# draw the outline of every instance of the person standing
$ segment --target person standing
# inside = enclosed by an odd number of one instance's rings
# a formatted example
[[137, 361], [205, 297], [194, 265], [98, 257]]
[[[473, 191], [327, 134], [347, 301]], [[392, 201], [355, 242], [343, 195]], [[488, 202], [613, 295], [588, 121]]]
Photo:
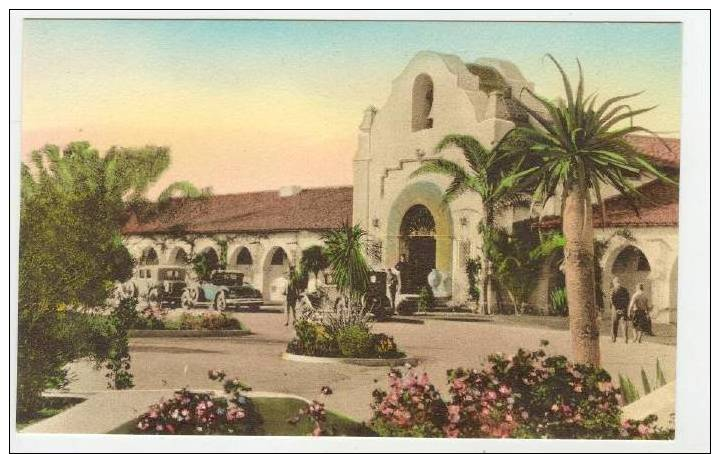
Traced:
[[622, 321], [625, 339], [625, 342], [628, 343], [628, 308], [630, 301], [630, 296], [628, 290], [620, 285], [620, 281], [618, 277], [614, 277], [612, 281], [612, 292], [611, 296], [612, 314], [612, 341], [616, 342], [617, 335], [620, 322]]
[[387, 284], [392, 310], [394, 314], [395, 311], [395, 303], [398, 286], [398, 279], [392, 269], [387, 269]]
[[291, 312], [294, 323], [297, 317], [296, 314], [296, 307], [299, 294], [298, 289], [298, 279], [294, 266], [290, 266], [286, 287], [285, 296], [286, 294], [286, 305], [285, 309], [286, 315], [286, 321], [285, 326], [289, 326], [290, 316]]
[[649, 299], [644, 291], [644, 287], [642, 283], [638, 283], [631, 299], [628, 311], [629, 317], [632, 323], [634, 334], [633, 342], [641, 343], [643, 334], [650, 332], [650, 319], [649, 314], [650, 308]]
[[410, 266], [408, 262], [405, 254], [401, 254], [400, 257], [399, 262], [395, 265], [395, 269], [399, 277], [399, 281], [400, 293], [407, 292], [409, 284], [410, 284], [409, 279]]

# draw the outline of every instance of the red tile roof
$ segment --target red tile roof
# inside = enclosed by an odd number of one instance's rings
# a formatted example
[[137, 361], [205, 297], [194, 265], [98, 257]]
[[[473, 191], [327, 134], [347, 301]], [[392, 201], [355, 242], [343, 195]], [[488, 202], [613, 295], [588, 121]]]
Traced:
[[[619, 195], [605, 199], [606, 220], [605, 227], [635, 227], [658, 226], [678, 226], [678, 208], [679, 194], [677, 186], [666, 184], [657, 179], [636, 188], [648, 198], [641, 198], [636, 203], [638, 208], [639, 216], [627, 199]], [[558, 215], [544, 218], [537, 226], [542, 229], [552, 229], [559, 228], [561, 224], [561, 219]], [[593, 208], [593, 225], [598, 228], [603, 227], [602, 216], [599, 208], [596, 204]]]
[[185, 200], [173, 199], [170, 206], [158, 215], [145, 217], [132, 213], [123, 230], [123, 234], [140, 234], [177, 232], [210, 234], [215, 233], [288, 231], [301, 230], [320, 231], [341, 227], [344, 221], [352, 222], [352, 187], [326, 187], [305, 189], [295, 195], [281, 198], [277, 191], [269, 191], [220, 195], [215, 195], [205, 199]]
[[636, 147], [643, 154], [659, 165], [668, 167], [679, 168], [680, 164], [680, 140], [672, 138], [664, 138], [660, 139], [652, 136], [628, 135], [627, 140], [630, 144]]

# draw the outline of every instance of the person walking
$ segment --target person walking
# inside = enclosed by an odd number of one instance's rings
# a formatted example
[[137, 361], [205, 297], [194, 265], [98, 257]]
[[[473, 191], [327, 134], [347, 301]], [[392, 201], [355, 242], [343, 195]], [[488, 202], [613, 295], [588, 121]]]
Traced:
[[646, 293], [644, 291], [644, 287], [642, 283], [638, 283], [631, 299], [628, 310], [629, 318], [632, 323], [634, 333], [633, 342], [641, 343], [643, 335], [650, 332], [650, 319], [649, 315], [650, 307], [649, 300]]
[[296, 307], [299, 294], [298, 290], [298, 277], [294, 266], [290, 266], [285, 292], [286, 300], [285, 313], [286, 311], [286, 321], [285, 326], [289, 325], [290, 315], [292, 312], [293, 323], [297, 320], [296, 311]]
[[628, 290], [620, 285], [620, 281], [617, 276], [612, 279], [612, 292], [611, 296], [612, 316], [612, 343], [616, 342], [620, 322], [623, 321], [623, 329], [626, 343], [628, 343], [628, 308], [630, 301], [630, 296]]
[[398, 279], [392, 269], [388, 268], [387, 271], [387, 286], [391, 304], [392, 311], [395, 313], [395, 302], [397, 293], [398, 285]]

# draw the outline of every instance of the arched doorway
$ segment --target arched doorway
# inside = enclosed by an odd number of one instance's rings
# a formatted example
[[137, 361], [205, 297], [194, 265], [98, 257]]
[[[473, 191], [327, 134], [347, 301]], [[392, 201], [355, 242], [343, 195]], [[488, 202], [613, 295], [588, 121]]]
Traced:
[[264, 297], [268, 302], [275, 303], [281, 303], [286, 299], [284, 294], [287, 284], [287, 279], [289, 272], [290, 261], [288, 255], [282, 247], [274, 247], [268, 252], [263, 269], [264, 273], [263, 286], [263, 293]]
[[651, 269], [648, 259], [640, 249], [632, 245], [628, 245], [619, 252], [612, 264], [611, 270], [612, 276], [618, 277], [622, 286], [628, 289], [631, 295], [633, 293], [637, 284], [642, 283], [645, 289], [645, 292], [652, 302], [652, 293], [651, 284], [648, 279]]
[[412, 131], [417, 131], [434, 127], [431, 115], [434, 98], [434, 89], [433, 82], [429, 75], [423, 73], [417, 76], [414, 82], [412, 96]]
[[188, 258], [186, 251], [182, 248], [179, 247], [170, 254], [170, 264], [180, 266], [185, 266], [189, 263]]
[[159, 265], [159, 259], [158, 255], [156, 251], [153, 247], [147, 247], [142, 251], [141, 256], [138, 262], [141, 265]]
[[253, 283], [254, 281], [253, 259], [250, 250], [246, 247], [240, 247], [231, 257], [230, 263], [229, 265], [240, 272], [243, 273], [245, 282]]
[[403, 285], [403, 293], [419, 293], [422, 288], [427, 285], [427, 276], [436, 266], [436, 229], [434, 217], [428, 208], [420, 203], [409, 208], [403, 216], [400, 227], [400, 254], [405, 256], [409, 265], [407, 277], [400, 277], [407, 282], [407, 286]]

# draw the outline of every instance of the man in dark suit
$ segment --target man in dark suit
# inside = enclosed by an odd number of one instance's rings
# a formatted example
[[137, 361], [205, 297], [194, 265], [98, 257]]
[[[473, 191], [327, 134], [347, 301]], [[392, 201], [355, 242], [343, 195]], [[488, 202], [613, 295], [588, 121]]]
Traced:
[[620, 285], [619, 277], [614, 277], [612, 281], [612, 285], [611, 304], [613, 313], [612, 314], [612, 341], [616, 342], [620, 320], [622, 321], [624, 330], [625, 342], [628, 343], [628, 308], [630, 301], [630, 296], [628, 290]]

